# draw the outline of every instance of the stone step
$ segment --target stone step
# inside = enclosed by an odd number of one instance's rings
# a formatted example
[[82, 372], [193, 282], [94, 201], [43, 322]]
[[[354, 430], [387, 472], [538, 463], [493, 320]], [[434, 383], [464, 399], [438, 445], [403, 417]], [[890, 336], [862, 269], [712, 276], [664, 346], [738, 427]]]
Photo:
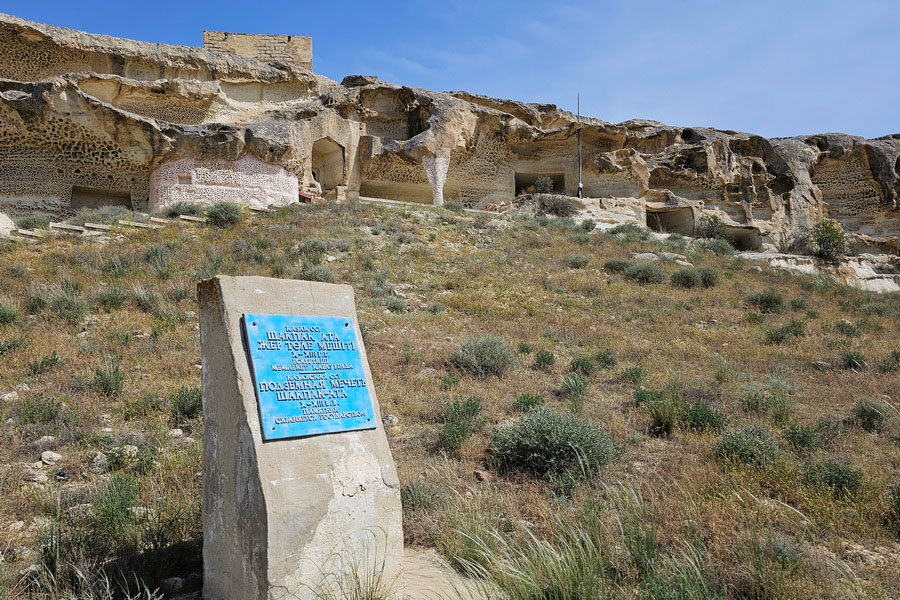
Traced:
[[83, 226], [87, 229], [106, 232], [111, 232], [113, 229], [113, 227], [108, 225], [95, 223], [90, 223], [86, 222]]
[[36, 239], [40, 239], [44, 238], [48, 233], [40, 230], [17, 229], [13, 231], [15, 234], [26, 237]]
[[138, 228], [147, 229], [160, 229], [163, 227], [160, 225], [130, 221], [121, 219], [116, 222], [120, 225]]
[[170, 224], [174, 221], [168, 219], [157, 217], [149, 217], [149, 221], [153, 223], [165, 225]]
[[269, 209], [265, 207], [257, 207], [252, 206], [248, 207], [251, 212], [264, 213], [269, 212]]
[[204, 217], [198, 217], [187, 215], [179, 215], [179, 219], [187, 222], [194, 223], [206, 223], [207, 219]]
[[85, 228], [80, 226], [73, 225], [65, 223], [61, 223], [51, 222], [49, 225], [50, 228], [59, 230], [65, 233], [76, 234], [81, 234], [85, 233]]

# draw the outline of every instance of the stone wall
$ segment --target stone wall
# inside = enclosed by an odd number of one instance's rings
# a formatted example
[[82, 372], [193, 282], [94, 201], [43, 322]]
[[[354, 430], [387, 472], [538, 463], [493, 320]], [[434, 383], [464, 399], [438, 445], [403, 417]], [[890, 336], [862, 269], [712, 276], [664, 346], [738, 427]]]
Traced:
[[257, 59], [266, 62], [278, 62], [291, 63], [312, 70], [312, 38], [307, 36], [246, 34], [212, 31], [203, 31], [204, 48], [215, 51], [226, 52]]
[[152, 172], [150, 186], [150, 209], [157, 210], [177, 202], [190, 202], [207, 205], [223, 201], [261, 208], [272, 206], [282, 206], [297, 202], [299, 189], [297, 176], [278, 165], [268, 164], [249, 154], [237, 161], [214, 159], [197, 159], [185, 158], [165, 163]]

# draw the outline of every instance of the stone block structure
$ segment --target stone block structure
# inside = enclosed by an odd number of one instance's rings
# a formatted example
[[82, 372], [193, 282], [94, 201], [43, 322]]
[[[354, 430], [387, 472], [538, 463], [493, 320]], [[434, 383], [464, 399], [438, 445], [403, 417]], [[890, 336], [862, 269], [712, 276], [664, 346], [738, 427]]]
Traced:
[[204, 48], [211, 50], [231, 53], [267, 62], [279, 62], [295, 64], [312, 71], [312, 38], [307, 36], [251, 34], [210, 31], [203, 31]]

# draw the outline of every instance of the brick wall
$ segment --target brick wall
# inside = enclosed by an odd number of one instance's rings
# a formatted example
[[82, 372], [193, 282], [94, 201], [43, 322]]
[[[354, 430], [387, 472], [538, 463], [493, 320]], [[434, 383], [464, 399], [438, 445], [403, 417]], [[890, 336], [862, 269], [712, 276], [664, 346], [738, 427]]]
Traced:
[[278, 35], [247, 34], [210, 31], [203, 31], [204, 48], [215, 51], [228, 52], [269, 62], [275, 61], [295, 64], [312, 70], [312, 39], [308, 36]]

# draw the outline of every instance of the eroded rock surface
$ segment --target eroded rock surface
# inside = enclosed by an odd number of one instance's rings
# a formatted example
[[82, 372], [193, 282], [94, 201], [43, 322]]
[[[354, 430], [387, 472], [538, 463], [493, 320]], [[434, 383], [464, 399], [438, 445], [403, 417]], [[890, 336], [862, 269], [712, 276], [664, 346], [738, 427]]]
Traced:
[[[433, 203], [454, 202], [470, 207], [505, 206], [540, 175], [549, 176], [559, 192], [574, 195], [578, 184], [577, 131], [582, 130], [584, 195], [632, 213], [652, 228], [689, 234], [701, 213], [715, 213], [724, 220], [742, 249], [787, 249], [799, 235], [827, 216], [837, 219], [863, 249], [895, 250], [899, 247], [897, 199], [900, 187], [900, 134], [870, 140], [838, 133], [774, 139], [744, 133], [697, 127], [672, 127], [653, 121], [633, 120], [618, 124], [573, 115], [554, 106], [496, 99], [465, 92], [438, 93], [388, 83], [371, 76], [349, 76], [339, 83], [313, 73], [305, 65], [279, 59], [269, 61], [208, 49], [131, 41], [40, 24], [2, 14], [0, 28], [0, 209], [15, 216], [38, 210], [65, 217], [81, 207], [112, 203], [153, 209], [178, 200], [205, 200], [211, 194], [263, 206], [283, 203], [298, 191], [340, 200], [364, 196]], [[259, 167], [247, 177], [247, 165]]]

